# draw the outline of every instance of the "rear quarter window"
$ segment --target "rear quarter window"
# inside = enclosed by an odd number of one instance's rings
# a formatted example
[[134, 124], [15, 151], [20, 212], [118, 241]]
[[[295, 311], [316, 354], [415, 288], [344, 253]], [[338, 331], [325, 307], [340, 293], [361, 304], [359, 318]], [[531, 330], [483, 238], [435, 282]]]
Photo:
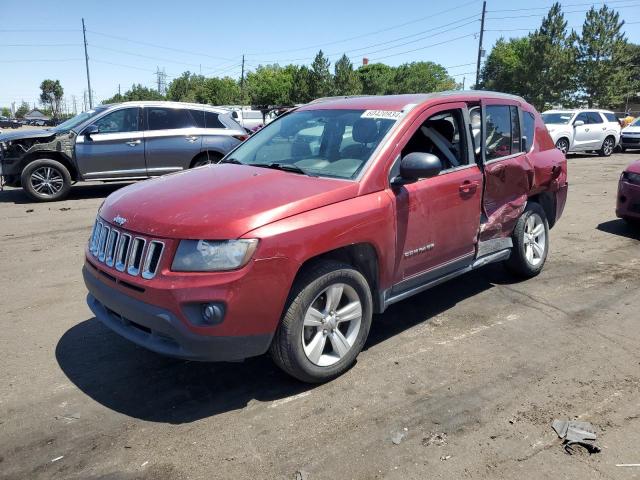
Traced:
[[618, 120], [614, 113], [604, 113], [605, 118], [610, 122], [613, 122], [618, 123]]
[[195, 122], [197, 127], [202, 128], [226, 128], [219, 118], [219, 114], [214, 112], [207, 111], [201, 110], [190, 110], [191, 115]]
[[532, 113], [527, 111], [523, 111], [522, 114], [523, 123], [522, 126], [522, 151], [526, 152], [531, 150], [534, 144], [535, 126], [535, 118]]

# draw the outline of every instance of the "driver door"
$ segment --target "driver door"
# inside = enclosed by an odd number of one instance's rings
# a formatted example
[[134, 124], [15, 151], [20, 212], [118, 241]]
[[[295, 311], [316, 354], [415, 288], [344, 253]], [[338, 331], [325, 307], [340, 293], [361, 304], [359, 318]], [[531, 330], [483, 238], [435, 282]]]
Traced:
[[395, 293], [399, 293], [468, 265], [473, 261], [480, 223], [482, 191], [482, 173], [474, 159], [469, 129], [465, 126], [469, 123], [466, 103], [451, 103], [426, 110], [404, 135], [394, 155], [399, 155], [393, 169], [398, 168], [400, 158], [412, 152], [431, 153], [439, 157], [444, 167], [439, 175], [401, 186], [392, 188], [396, 208], [397, 224], [396, 280]]
[[75, 154], [80, 174], [86, 179], [99, 178], [147, 177], [145, 159], [144, 142], [140, 108], [136, 107], [128, 107], [109, 112], [92, 123], [99, 129], [97, 133], [87, 134], [85, 129], [76, 137]]

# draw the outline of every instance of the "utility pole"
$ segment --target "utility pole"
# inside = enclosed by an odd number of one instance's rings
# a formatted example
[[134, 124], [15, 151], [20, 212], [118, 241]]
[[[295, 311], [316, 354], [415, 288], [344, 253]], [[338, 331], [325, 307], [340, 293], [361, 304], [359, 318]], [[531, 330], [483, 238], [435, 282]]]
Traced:
[[118, 95], [120, 98], [121, 94], [121, 86], [122, 85], [118, 84]]
[[462, 89], [463, 91], [465, 88], [465, 86], [466, 76], [463, 76]]
[[87, 80], [89, 99], [89, 108], [92, 109], [93, 107], [93, 102], [91, 86], [90, 81], [90, 77], [88, 59], [89, 59], [87, 51], [86, 29], [85, 27], [84, 18], [82, 18], [83, 35], [84, 43], [85, 58], [86, 68]]
[[242, 58], [241, 77], [240, 84], [241, 82], [241, 97], [244, 102], [244, 72], [245, 60], [245, 56], [243, 53]]
[[77, 115], [77, 99], [76, 95], [72, 95], [73, 110], [73, 114], [76, 115]]
[[480, 75], [481, 59], [484, 54], [483, 47], [483, 38], [485, 21], [486, 9], [486, 1], [487, 0], [483, 1], [483, 5], [481, 21], [481, 25], [479, 37], [479, 41], [477, 63], [476, 76], [476, 80], [474, 88], [478, 90], [479, 79]]

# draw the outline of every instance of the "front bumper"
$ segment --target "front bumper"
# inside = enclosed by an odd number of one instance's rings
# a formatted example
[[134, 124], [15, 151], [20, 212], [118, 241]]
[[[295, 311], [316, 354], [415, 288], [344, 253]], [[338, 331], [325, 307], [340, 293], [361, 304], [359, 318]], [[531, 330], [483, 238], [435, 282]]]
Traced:
[[622, 136], [620, 141], [620, 145], [624, 148], [635, 149], [640, 149], [640, 135], [638, 136]]
[[98, 320], [123, 337], [141, 346], [158, 353], [184, 359], [202, 361], [235, 361], [263, 354], [267, 351], [272, 339], [273, 333], [236, 336], [211, 336], [194, 333], [175, 315], [168, 309], [149, 304], [125, 294], [101, 280], [97, 271], [85, 265], [83, 269], [83, 277], [88, 290], [87, 303]]
[[627, 218], [640, 219], [640, 185], [633, 184], [621, 179], [619, 183], [616, 213], [617, 217], [622, 218]]

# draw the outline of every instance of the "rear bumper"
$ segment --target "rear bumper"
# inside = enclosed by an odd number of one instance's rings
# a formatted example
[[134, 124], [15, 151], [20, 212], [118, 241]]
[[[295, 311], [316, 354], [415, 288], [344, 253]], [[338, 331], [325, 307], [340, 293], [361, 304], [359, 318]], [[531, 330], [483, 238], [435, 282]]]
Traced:
[[193, 333], [170, 311], [135, 299], [106, 284], [84, 266], [83, 275], [86, 286], [89, 291], [87, 302], [94, 315], [106, 326], [123, 337], [141, 346], [158, 353], [178, 358], [201, 361], [235, 361], [263, 354], [268, 350], [273, 334], [265, 334], [242, 336], [207, 336]]
[[635, 185], [623, 180], [622, 179], [619, 184], [617, 199], [616, 215], [620, 218], [629, 218], [640, 219], [640, 185]]

